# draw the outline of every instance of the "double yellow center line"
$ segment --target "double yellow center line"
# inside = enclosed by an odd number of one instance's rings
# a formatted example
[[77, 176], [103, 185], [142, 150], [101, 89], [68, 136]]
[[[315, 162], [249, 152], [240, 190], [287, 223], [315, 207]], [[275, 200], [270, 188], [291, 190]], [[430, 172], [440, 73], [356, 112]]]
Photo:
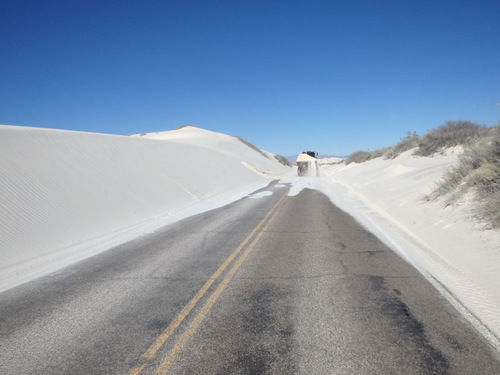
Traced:
[[245, 250], [233, 265], [226, 275], [198, 313], [184, 333], [180, 337], [157, 369], [155, 370], [154, 375], [166, 374], [169, 370], [174, 361], [201, 323], [241, 265], [260, 239], [281, 208], [287, 196], [286, 192], [282, 197], [243, 241], [208, 280], [196, 294], [181, 311], [165, 330], [161, 333], [155, 341], [141, 357], [140, 363], [129, 371], [128, 375], [137, 375], [145, 368], [172, 334], [206, 293], [212, 285], [222, 274], [244, 248]]

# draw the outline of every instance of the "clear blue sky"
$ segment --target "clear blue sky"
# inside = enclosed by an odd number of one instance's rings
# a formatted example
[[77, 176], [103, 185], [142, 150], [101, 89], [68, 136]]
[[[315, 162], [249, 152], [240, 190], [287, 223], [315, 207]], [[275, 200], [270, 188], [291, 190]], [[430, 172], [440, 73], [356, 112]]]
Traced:
[[410, 130], [422, 135], [448, 120], [470, 120], [489, 126], [499, 123], [500, 117], [500, 0], [343, 1], [269, 0], [193, 1], [185, 0], [51, 1], [1, 0], [0, 5], [0, 123], [127, 135], [135, 133], [169, 130], [187, 124], [244, 138], [261, 148], [286, 156], [310, 149], [325, 154], [346, 155], [358, 150], [373, 150], [394, 144]]

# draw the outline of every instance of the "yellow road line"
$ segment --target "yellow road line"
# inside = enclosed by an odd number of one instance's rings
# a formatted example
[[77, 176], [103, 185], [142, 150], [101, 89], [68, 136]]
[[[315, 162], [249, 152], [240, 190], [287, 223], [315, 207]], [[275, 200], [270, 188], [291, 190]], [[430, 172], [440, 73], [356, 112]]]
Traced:
[[211, 286], [220, 276], [229, 265], [247, 244], [255, 234], [277, 209], [287, 195], [286, 193], [271, 209], [266, 215], [243, 241], [208, 280], [168, 326], [158, 337], [155, 341], [141, 357], [140, 363], [131, 369], [128, 373], [128, 375], [138, 375], [148, 364], [154, 357], [158, 351], [163, 345], [205, 294]]
[[232, 267], [214, 292], [207, 301], [186, 330], [182, 335], [157, 369], [155, 370], [154, 375], [163, 375], [167, 373], [173, 363], [193, 334], [194, 334], [221, 294], [231, 280], [246, 258], [249, 255], [279, 211], [286, 195], [278, 202], [279, 205], [268, 222], [266, 224]]

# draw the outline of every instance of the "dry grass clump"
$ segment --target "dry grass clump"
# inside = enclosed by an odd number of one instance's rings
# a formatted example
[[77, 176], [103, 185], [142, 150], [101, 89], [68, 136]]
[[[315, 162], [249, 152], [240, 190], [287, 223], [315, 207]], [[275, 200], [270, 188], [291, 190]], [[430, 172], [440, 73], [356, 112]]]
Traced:
[[348, 156], [345, 160], [346, 165], [353, 162], [360, 163], [380, 157], [384, 157], [386, 159], [394, 159], [402, 153], [416, 147], [419, 137], [416, 132], [412, 132], [408, 131], [407, 136], [403, 138], [396, 144], [392, 146], [379, 149], [371, 152], [365, 151], [358, 151]]
[[463, 121], [447, 121], [442, 125], [435, 129], [431, 130], [423, 137], [418, 141], [418, 148], [413, 155], [420, 156], [430, 156], [447, 148], [462, 145], [468, 146], [472, 144], [478, 139], [483, 137], [488, 134], [488, 129], [485, 127], [469, 121]]
[[358, 163], [362, 163], [370, 159], [371, 158], [371, 154], [370, 152], [362, 151], [357, 151], [348, 156], [345, 160], [345, 164], [347, 165], [353, 162]]
[[376, 159], [374, 158], [382, 157], [386, 155], [386, 153], [390, 151], [391, 147], [387, 147], [383, 148], [370, 152], [370, 155], [369, 159]]
[[393, 146], [382, 148], [372, 152], [362, 151], [358, 151], [350, 155], [346, 160], [346, 164], [353, 162], [359, 163], [379, 157], [383, 157], [386, 159], [392, 159], [409, 150], [414, 149], [414, 156], [431, 156], [448, 148], [460, 145], [466, 146], [470, 145], [489, 134], [489, 128], [477, 124], [472, 122], [459, 120], [460, 121], [447, 121], [442, 125], [428, 132], [424, 137], [420, 137], [414, 132], [408, 131], [406, 136]]
[[386, 159], [393, 159], [403, 153], [416, 147], [420, 139], [416, 132], [410, 133], [412, 132], [408, 131], [407, 136], [401, 139], [398, 143], [391, 147], [387, 148], [383, 156]]
[[453, 205], [466, 195], [470, 195], [476, 206], [475, 210], [478, 218], [493, 228], [500, 228], [500, 127], [487, 129], [486, 135], [467, 146], [463, 154], [459, 156], [458, 164], [446, 172], [439, 182], [435, 190], [425, 198], [429, 200], [434, 200], [442, 197], [446, 197], [444, 202], [445, 206]]
[[456, 204], [467, 197], [473, 201], [477, 218], [492, 228], [500, 228], [500, 125], [488, 128], [469, 121], [448, 121], [437, 128], [429, 131], [424, 137], [420, 137], [414, 132], [408, 132], [406, 137], [401, 139], [397, 144], [371, 152], [363, 151], [356, 151], [345, 159], [345, 165], [355, 162], [360, 163], [379, 157], [387, 159], [394, 159], [402, 153], [409, 150], [414, 149], [413, 155], [428, 157], [454, 146], [463, 146], [464, 152], [459, 157], [457, 164], [443, 175], [435, 190], [424, 198], [429, 201], [444, 198], [444, 205], [448, 206]]

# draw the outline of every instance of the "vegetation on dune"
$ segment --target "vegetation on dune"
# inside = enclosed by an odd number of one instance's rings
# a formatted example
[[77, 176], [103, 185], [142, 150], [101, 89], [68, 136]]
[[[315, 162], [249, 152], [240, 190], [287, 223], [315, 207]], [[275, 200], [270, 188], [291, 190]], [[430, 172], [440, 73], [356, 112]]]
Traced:
[[[237, 139], [246, 145], [259, 153], [263, 156], [269, 159], [269, 155], [268, 155], [257, 147], [256, 146], [240, 137], [236, 136]], [[291, 167], [292, 167], [292, 163], [289, 161], [284, 157], [280, 155], [274, 155], [274, 158], [280, 163], [286, 166]]]
[[366, 161], [371, 159], [372, 157], [371, 153], [366, 151], [356, 151], [348, 156], [345, 160], [345, 164], [347, 165], [354, 162], [357, 163], [362, 163]]
[[280, 155], [274, 155], [275, 159], [280, 163], [286, 166], [290, 167], [294, 166], [293, 165], [287, 158]]
[[437, 128], [430, 131], [422, 138], [418, 142], [418, 148], [416, 149], [414, 154], [418, 156], [430, 156], [447, 148], [461, 145], [462, 146], [471, 146], [475, 141], [488, 135], [489, 129], [469, 121], [448, 121]]
[[247, 141], [240, 137], [236, 136], [235, 138], [236, 138], [243, 143], [254, 150], [259, 153], [263, 156], [267, 158], [269, 158], [268, 155], [261, 150], [257, 147], [251, 143]]
[[489, 136], [491, 129], [469, 121], [446, 121], [444, 124], [435, 129], [430, 130], [425, 136], [420, 137], [414, 132], [408, 131], [406, 136], [393, 146], [387, 147], [370, 152], [366, 151], [357, 151], [346, 158], [345, 163], [357, 162], [358, 163], [373, 159], [380, 157], [387, 159], [394, 159], [402, 153], [412, 149], [415, 156], [430, 156], [442, 152], [451, 147], [458, 146], [469, 147], [479, 140]]
[[402, 153], [413, 149], [413, 155], [423, 157], [430, 157], [438, 153], [445, 152], [449, 147], [461, 146], [464, 150], [454, 167], [446, 171], [433, 192], [424, 198], [429, 201], [442, 198], [445, 206], [454, 205], [461, 199], [468, 197], [474, 202], [476, 213], [478, 218], [493, 228], [500, 228], [500, 125], [488, 128], [469, 121], [447, 121], [436, 129], [430, 130], [425, 136], [420, 137], [414, 132], [410, 132], [395, 145], [371, 152], [363, 151], [357, 151], [345, 158], [345, 164], [360, 163], [380, 157], [387, 159], [394, 159]]
[[412, 132], [408, 131], [407, 136], [403, 138], [397, 143], [393, 146], [386, 149], [385, 153], [383, 155], [385, 159], [394, 159], [402, 153], [415, 148], [420, 139], [416, 132], [410, 133]]
[[462, 197], [469, 196], [475, 204], [477, 217], [493, 228], [500, 228], [500, 126], [487, 129], [484, 135], [469, 142], [455, 166], [447, 171], [438, 183], [436, 189], [424, 198], [428, 200], [434, 200], [443, 197], [445, 206], [456, 204]]
[[384, 157], [386, 159], [394, 159], [402, 153], [406, 151], [410, 150], [416, 147], [419, 140], [420, 139], [416, 132], [412, 132], [408, 131], [406, 137], [402, 138], [399, 142], [392, 146], [379, 149], [372, 152], [364, 151], [357, 151], [350, 155], [345, 159], [345, 165], [349, 164], [353, 162], [360, 163], [373, 159], [380, 157]]

